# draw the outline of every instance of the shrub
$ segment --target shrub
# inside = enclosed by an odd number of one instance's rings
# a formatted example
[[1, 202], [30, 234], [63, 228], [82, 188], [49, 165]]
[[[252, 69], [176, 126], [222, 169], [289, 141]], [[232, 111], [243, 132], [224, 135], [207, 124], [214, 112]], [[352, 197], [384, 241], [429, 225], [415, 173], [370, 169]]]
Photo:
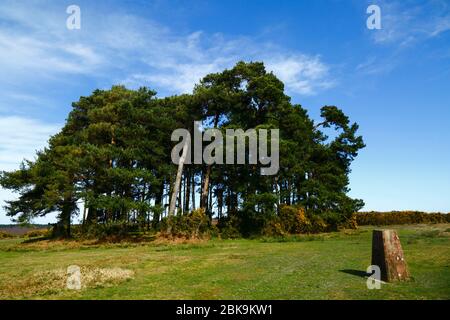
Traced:
[[441, 213], [428, 213], [416, 211], [393, 211], [391, 212], [366, 212], [356, 213], [356, 219], [358, 225], [384, 225], [405, 224], [438, 223], [450, 223], [450, 215]]
[[230, 216], [224, 217], [220, 219], [217, 226], [219, 230], [219, 233], [221, 238], [230, 239], [240, 238], [242, 236], [239, 230], [238, 226], [238, 222], [236, 222], [237, 218], [235, 214], [231, 214]]
[[[199, 238], [212, 233], [216, 227], [212, 225], [210, 219], [206, 214], [204, 209], [197, 209], [192, 211], [186, 215], [175, 216], [168, 218], [164, 218], [161, 223], [161, 230], [170, 230], [169, 236], [175, 237], [194, 238]], [[163, 231], [163, 234], [168, 232], [167, 231]]]
[[294, 234], [308, 232], [311, 230], [311, 222], [307, 217], [304, 208], [295, 206], [281, 205], [278, 216], [280, 221], [281, 227], [286, 233]]
[[[81, 226], [80, 229], [83, 229], [83, 233], [78, 233], [85, 238], [99, 239], [103, 239], [111, 237], [118, 238], [123, 238], [128, 236], [132, 232], [137, 232], [140, 227], [136, 224], [131, 224], [126, 221], [118, 221], [114, 222], [95, 224], [90, 224], [85, 226]], [[77, 229], [74, 228], [73, 235], [78, 235]]]
[[311, 215], [309, 218], [311, 223], [309, 228], [308, 232], [313, 233], [317, 233], [329, 231], [330, 227], [322, 217], [317, 215]]
[[25, 233], [24, 236], [24, 237], [28, 238], [39, 237], [47, 237], [50, 235], [50, 231], [47, 229], [37, 229], [35, 230], [31, 230]]
[[11, 234], [3, 231], [0, 231], [0, 239], [3, 239], [15, 237]]
[[346, 229], [357, 229], [358, 225], [357, 218], [357, 214], [355, 213], [353, 213], [346, 221], [338, 226], [339, 228]]
[[265, 229], [276, 217], [275, 206], [277, 199], [275, 195], [270, 193], [263, 193], [261, 194], [248, 195], [245, 199], [243, 208], [237, 212], [234, 220], [233, 221], [240, 234], [245, 237], [254, 236], [263, 234]]
[[265, 236], [272, 237], [284, 237], [288, 234], [280, 221], [281, 221], [279, 218], [275, 218], [269, 222], [264, 228], [261, 233]]
[[263, 229], [262, 234], [266, 236], [283, 236], [291, 234], [312, 233], [317, 233], [329, 231], [336, 223], [332, 224], [328, 223], [326, 219], [333, 220], [334, 215], [330, 213], [326, 215], [308, 214], [303, 207], [297, 206], [281, 205], [278, 216], [275, 217], [269, 221]]

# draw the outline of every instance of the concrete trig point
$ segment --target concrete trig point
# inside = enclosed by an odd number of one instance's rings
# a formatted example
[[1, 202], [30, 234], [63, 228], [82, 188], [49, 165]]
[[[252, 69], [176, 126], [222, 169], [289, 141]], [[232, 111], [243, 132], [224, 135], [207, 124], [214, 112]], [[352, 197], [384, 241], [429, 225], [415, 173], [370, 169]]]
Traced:
[[410, 276], [404, 256], [399, 237], [395, 230], [373, 230], [372, 249], [372, 265], [376, 265], [380, 267], [381, 275], [381, 280], [388, 282], [408, 280]]

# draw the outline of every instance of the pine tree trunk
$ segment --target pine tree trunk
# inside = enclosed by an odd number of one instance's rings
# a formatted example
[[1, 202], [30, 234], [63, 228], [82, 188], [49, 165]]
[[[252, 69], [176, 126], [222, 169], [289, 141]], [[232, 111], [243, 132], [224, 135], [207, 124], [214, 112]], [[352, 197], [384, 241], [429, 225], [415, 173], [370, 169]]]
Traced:
[[174, 215], [176, 205], [177, 197], [178, 193], [179, 193], [184, 164], [186, 160], [187, 153], [190, 142], [190, 137], [186, 136], [182, 154], [179, 160], [177, 173], [174, 185], [173, 186], [172, 195], [170, 201], [168, 214], [169, 218]]
[[208, 196], [209, 186], [209, 181], [211, 169], [211, 167], [212, 166], [208, 165], [204, 176], [203, 183], [203, 187], [201, 196], [200, 207], [201, 208], [207, 209]]
[[209, 193], [208, 208], [208, 212], [210, 216], [211, 219], [213, 215], [212, 211], [213, 205], [212, 197], [213, 199], [212, 194], [213, 194], [212, 190], [212, 187], [209, 187]]
[[182, 179], [181, 178], [180, 183], [178, 198], [178, 207], [181, 215], [182, 214], [183, 214], [182, 200], [182, 196], [183, 182], [184, 179]]
[[[209, 165], [208, 164], [203, 183], [203, 190], [201, 195], [201, 199], [200, 206], [202, 208], [207, 209], [208, 195], [209, 184], [211, 171], [211, 165]], [[216, 113], [214, 121], [214, 128], [217, 128], [219, 118], [219, 114], [217, 113]]]
[[220, 220], [222, 216], [223, 202], [223, 190], [221, 187], [218, 191], [217, 189], [217, 197], [218, 215], [218, 219]]
[[85, 224], [87, 213], [87, 202], [85, 198], [84, 203], [83, 214], [82, 225], [83, 227]]
[[185, 211], [188, 212], [189, 212], [190, 200], [190, 195], [191, 177], [190, 170], [188, 170], [186, 174], [185, 185], [185, 196], [184, 194], [185, 200]]
[[195, 198], [196, 192], [195, 175], [195, 171], [192, 175], [192, 207], [194, 211], [196, 208], [196, 203]]

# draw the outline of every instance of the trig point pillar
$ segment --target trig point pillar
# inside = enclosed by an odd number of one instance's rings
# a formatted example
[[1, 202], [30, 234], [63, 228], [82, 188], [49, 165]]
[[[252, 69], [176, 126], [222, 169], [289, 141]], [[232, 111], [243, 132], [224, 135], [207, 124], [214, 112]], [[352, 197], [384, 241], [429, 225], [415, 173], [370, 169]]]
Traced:
[[372, 265], [376, 265], [380, 267], [381, 275], [381, 280], [388, 282], [408, 280], [410, 276], [406, 263], [398, 234], [395, 230], [373, 230], [372, 249]]

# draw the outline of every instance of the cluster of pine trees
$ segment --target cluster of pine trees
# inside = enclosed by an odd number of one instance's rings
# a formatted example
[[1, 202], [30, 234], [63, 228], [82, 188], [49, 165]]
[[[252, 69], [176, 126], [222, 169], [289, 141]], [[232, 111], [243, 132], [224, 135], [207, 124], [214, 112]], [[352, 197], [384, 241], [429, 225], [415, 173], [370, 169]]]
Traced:
[[[195, 209], [201, 209], [210, 221], [217, 218], [221, 227], [231, 224], [243, 234], [258, 233], [272, 219], [278, 217], [282, 205], [300, 207], [310, 217], [320, 217], [332, 227], [347, 221], [353, 213], [363, 207], [363, 201], [347, 197], [351, 161], [364, 146], [362, 137], [357, 135], [358, 125], [350, 122], [347, 116], [337, 107], [327, 105], [321, 109], [322, 121], [315, 123], [301, 106], [293, 103], [284, 92], [284, 84], [272, 73], [266, 72], [264, 64], [259, 62], [245, 63], [240, 61], [234, 68], [205, 76], [191, 93], [163, 98], [156, 97], [156, 92], [146, 88], [131, 90], [116, 85], [109, 90], [95, 90], [89, 97], [82, 97], [75, 103], [61, 131], [50, 138], [48, 147], [38, 152], [34, 161], [24, 161], [18, 170], [0, 173], [0, 186], [18, 192], [18, 199], [6, 203], [7, 214], [21, 223], [52, 212], [58, 212], [59, 230], [70, 236], [70, 225], [77, 214], [85, 226], [96, 226], [120, 223], [156, 230], [172, 217], [187, 215]], [[260, 175], [261, 164], [228, 165], [186, 164], [183, 168], [179, 185], [175, 188], [178, 167], [171, 161], [171, 151], [175, 143], [171, 141], [171, 133], [178, 128], [193, 130], [194, 121], [203, 121], [204, 128], [231, 129], [279, 129], [280, 136], [279, 149], [280, 169], [275, 176]], [[323, 128], [334, 128], [333, 138], [325, 135]], [[175, 200], [176, 210], [169, 210], [171, 196]]]

